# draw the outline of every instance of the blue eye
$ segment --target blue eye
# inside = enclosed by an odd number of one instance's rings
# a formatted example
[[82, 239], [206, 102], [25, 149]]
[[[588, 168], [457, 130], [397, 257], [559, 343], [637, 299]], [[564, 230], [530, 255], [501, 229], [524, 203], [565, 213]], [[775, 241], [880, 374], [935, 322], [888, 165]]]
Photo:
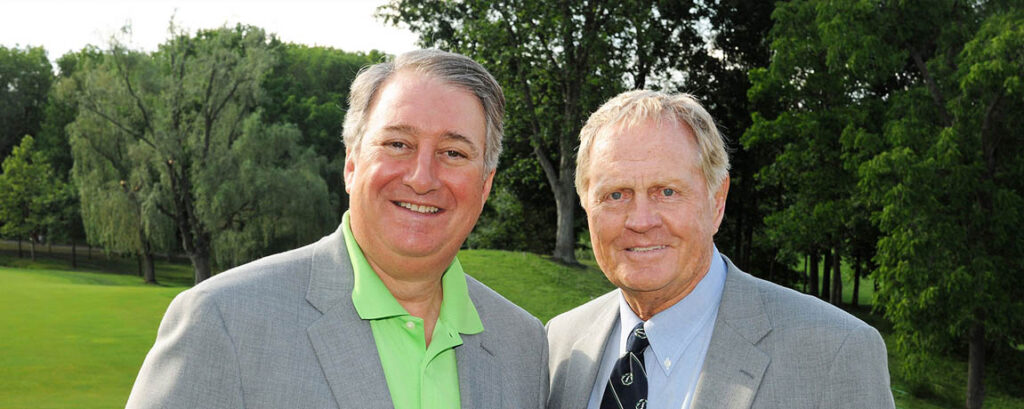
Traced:
[[666, 196], [673, 196], [675, 193], [674, 189], [666, 188], [664, 189], [663, 190], [663, 195]]
[[610, 194], [610, 198], [614, 200], [620, 200], [622, 197], [622, 193], [620, 192], [614, 192]]

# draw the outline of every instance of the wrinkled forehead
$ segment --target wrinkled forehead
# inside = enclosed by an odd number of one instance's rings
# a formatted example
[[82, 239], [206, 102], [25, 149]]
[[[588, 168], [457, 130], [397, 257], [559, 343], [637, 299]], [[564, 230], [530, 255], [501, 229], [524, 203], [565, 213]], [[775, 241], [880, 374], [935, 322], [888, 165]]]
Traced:
[[[683, 144], [696, 143], [692, 128], [686, 123], [668, 115], [658, 115], [660, 116], [628, 117], [601, 127], [595, 135], [590, 148], [592, 154], [596, 149], [619, 148], [617, 149], [632, 148], [656, 150], [662, 145], [668, 143], [676, 143]], [[673, 136], [669, 138], [655, 138], [655, 136], [667, 136]]]

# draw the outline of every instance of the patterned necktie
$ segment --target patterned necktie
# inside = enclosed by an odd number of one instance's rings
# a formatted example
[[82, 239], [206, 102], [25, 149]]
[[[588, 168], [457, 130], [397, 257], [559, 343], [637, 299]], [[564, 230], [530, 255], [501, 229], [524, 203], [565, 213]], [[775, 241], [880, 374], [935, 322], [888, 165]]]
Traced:
[[600, 409], [642, 409], [646, 407], [648, 391], [647, 376], [644, 364], [644, 351], [649, 343], [641, 321], [632, 331], [627, 339], [627, 349], [626, 354], [618, 359], [614, 366], [600, 405]]

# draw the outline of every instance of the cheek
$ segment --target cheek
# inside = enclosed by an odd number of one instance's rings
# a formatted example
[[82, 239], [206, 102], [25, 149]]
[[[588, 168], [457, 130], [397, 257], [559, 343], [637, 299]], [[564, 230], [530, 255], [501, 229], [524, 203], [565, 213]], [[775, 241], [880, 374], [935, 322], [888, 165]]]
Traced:
[[447, 187], [458, 200], [467, 202], [483, 202], [484, 198], [485, 180], [479, 172], [466, 172], [454, 171], [452, 172], [447, 172], [441, 177]]

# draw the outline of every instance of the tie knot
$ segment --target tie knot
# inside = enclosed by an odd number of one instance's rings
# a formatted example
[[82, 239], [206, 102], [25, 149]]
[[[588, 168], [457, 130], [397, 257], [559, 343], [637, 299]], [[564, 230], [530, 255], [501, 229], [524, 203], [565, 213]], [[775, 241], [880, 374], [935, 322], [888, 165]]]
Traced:
[[628, 336], [626, 346], [628, 352], [639, 353], [643, 351], [649, 345], [649, 341], [645, 332], [643, 321], [635, 326]]

